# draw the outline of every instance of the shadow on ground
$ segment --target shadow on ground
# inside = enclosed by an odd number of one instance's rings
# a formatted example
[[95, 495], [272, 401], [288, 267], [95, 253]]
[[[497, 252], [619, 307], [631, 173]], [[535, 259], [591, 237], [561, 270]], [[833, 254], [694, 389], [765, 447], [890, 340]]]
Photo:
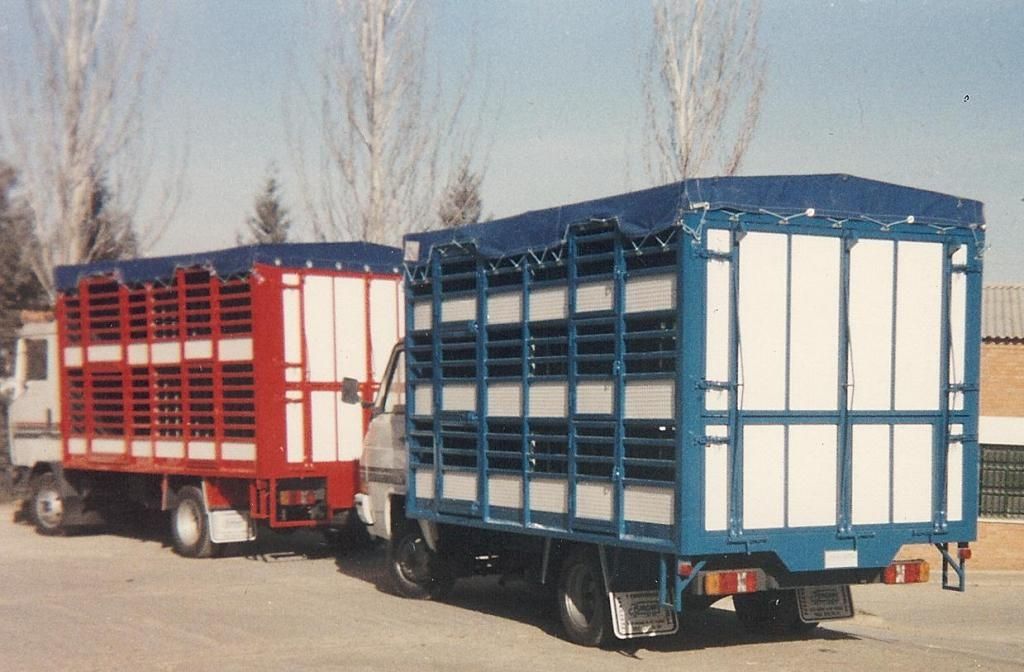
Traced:
[[[680, 630], [676, 635], [616, 642], [608, 649], [626, 657], [641, 658], [644, 651], [672, 652], [697, 650], [783, 641], [820, 641], [822, 652], [830, 652], [830, 642], [858, 638], [822, 626], [808, 633], [750, 632], [739, 623], [733, 611], [716, 606], [708, 610], [680, 615]], [[447, 605], [532, 626], [551, 636], [564, 639], [557, 613], [554, 590], [520, 580], [494, 577], [471, 577], [458, 580], [452, 592], [443, 602]], [[381, 592], [398, 599], [388, 587], [383, 548], [365, 547], [337, 557], [336, 564], [340, 573], [372, 584]]]

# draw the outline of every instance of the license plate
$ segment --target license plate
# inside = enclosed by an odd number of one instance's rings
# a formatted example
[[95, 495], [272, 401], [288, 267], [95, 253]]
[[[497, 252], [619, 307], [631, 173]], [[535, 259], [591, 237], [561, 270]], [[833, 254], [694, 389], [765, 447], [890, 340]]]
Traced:
[[799, 588], [796, 592], [800, 618], [805, 622], [813, 622], [849, 618], [854, 617], [853, 604], [849, 585], [841, 586], [820, 586]]
[[609, 596], [611, 607], [614, 634], [620, 639], [625, 639], [673, 634], [679, 629], [676, 611], [660, 604], [657, 591], [613, 592]]

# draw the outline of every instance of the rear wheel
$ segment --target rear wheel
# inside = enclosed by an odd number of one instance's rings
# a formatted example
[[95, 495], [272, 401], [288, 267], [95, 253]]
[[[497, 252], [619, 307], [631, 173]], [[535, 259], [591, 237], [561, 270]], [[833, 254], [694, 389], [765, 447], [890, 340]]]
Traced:
[[41, 534], [50, 535], [57, 535], [62, 534], [66, 531], [64, 501], [56, 476], [51, 471], [35, 477], [33, 486], [31, 504], [29, 508], [29, 513], [36, 528]]
[[196, 558], [207, 558], [213, 556], [217, 547], [211, 540], [207, 513], [203, 498], [199, 489], [193, 486], [184, 486], [177, 492], [177, 502], [171, 514], [171, 525], [174, 550], [182, 556]]
[[807, 623], [801, 620], [795, 590], [779, 590], [733, 595], [733, 601], [737, 617], [747, 630], [757, 632], [766, 632], [777, 631], [793, 633], [808, 633], [818, 626], [817, 622]]
[[598, 646], [610, 641], [612, 634], [610, 607], [599, 560], [592, 548], [578, 547], [567, 556], [563, 564], [559, 579], [558, 598], [559, 615], [568, 638], [575, 643], [585, 646]]
[[390, 540], [388, 545], [387, 560], [389, 579], [394, 591], [404, 597], [415, 599], [442, 599], [450, 593], [454, 583], [454, 577], [445, 561], [430, 549], [418, 525], [409, 525]]

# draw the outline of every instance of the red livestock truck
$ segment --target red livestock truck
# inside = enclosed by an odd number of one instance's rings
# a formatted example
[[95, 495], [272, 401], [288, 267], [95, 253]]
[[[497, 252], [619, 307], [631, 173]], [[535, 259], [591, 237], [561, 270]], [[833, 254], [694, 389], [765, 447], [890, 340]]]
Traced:
[[401, 255], [398, 249], [363, 243], [255, 245], [204, 254], [62, 267], [57, 273], [56, 325], [28, 324], [18, 345], [14, 379], [4, 384], [10, 399], [12, 461], [32, 493], [27, 513], [42, 533], [58, 533], [71, 526], [94, 523], [130, 502], [169, 511], [174, 549], [184, 556], [205, 557], [216, 553], [220, 545], [254, 539], [257, 522], [273, 528], [315, 527], [340, 528], [351, 518], [358, 481], [357, 462], [370, 411], [360, 402], [372, 400], [392, 346], [402, 336]]

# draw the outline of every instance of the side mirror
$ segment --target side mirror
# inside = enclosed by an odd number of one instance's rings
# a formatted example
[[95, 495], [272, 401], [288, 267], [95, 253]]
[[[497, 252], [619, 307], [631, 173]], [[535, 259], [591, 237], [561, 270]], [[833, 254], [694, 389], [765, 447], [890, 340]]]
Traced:
[[358, 404], [361, 402], [361, 398], [359, 389], [360, 385], [356, 379], [350, 378], [343, 378], [342, 383], [342, 395], [341, 399], [343, 403], [350, 404]]

